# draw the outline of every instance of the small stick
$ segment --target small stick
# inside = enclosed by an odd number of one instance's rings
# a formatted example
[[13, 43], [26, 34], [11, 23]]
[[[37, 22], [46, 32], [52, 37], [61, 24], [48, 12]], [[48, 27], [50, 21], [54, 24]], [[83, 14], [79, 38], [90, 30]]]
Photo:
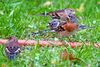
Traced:
[[[65, 46], [71, 45], [72, 49], [73, 48], [77, 46], [79, 46], [79, 47], [83, 45], [84, 43], [80, 42], [71, 42], [65, 43], [58, 41], [48, 41], [42, 40], [38, 42], [39, 41], [31, 40], [18, 40], [19, 44], [21, 45], [28, 46], [26, 45], [35, 46], [37, 44], [39, 44], [41, 46], [52, 46], [57, 45], [55, 46], [60, 46], [67, 45]], [[9, 40], [5, 39], [0, 39], [0, 44], [7, 44], [5, 43]], [[94, 43], [94, 46], [98, 48], [100, 48], [100, 43]], [[90, 42], [86, 42], [85, 44], [88, 46], [90, 46]]]

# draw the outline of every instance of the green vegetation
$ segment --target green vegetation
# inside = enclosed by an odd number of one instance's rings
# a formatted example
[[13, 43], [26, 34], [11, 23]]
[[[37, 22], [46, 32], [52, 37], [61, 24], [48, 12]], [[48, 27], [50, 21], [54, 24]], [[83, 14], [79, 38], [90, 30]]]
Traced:
[[[0, 0], [0, 39], [6, 38], [10, 36], [15, 36], [19, 39], [34, 39], [33, 37], [29, 37], [28, 35], [32, 32], [39, 30], [39, 31], [42, 30], [48, 29], [47, 26], [47, 25], [51, 18], [49, 17], [44, 17], [39, 15], [40, 13], [52, 11], [59, 10], [59, 9], [72, 8], [76, 10], [77, 10], [77, 16], [79, 19], [79, 24], [84, 24], [88, 26], [92, 26], [96, 28], [92, 29], [90, 29], [79, 31], [75, 37], [73, 38], [75, 41], [82, 42], [90, 41], [91, 42], [91, 46], [88, 47], [84, 45], [82, 48], [77, 48], [73, 49], [69, 46], [70, 47], [66, 48], [70, 53], [72, 51], [75, 55], [75, 57], [82, 59], [80, 60], [76, 60], [72, 62], [72, 65], [75, 67], [85, 67], [89, 65], [91, 66], [89, 67], [99, 67], [100, 65], [100, 49], [98, 48], [93, 47], [93, 42], [99, 42], [100, 44], [100, 1], [98, 0], [48, 0], [53, 3], [52, 4], [47, 6], [44, 5], [45, 2], [47, 2], [47, 0], [21, 0]], [[33, 47], [31, 46], [25, 47], [26, 49], [22, 51], [22, 53], [16, 58], [17, 59], [12, 61], [6, 58], [4, 51], [4, 46], [1, 45], [0, 48], [0, 66], [4, 67], [69, 67], [71, 62], [68, 59], [67, 61], [60, 58], [60, 54], [65, 48], [64, 46], [60, 47], [55, 47], [57, 46], [51, 47], [43, 47], [37, 46], [39, 45]], [[45, 39], [42, 37], [44, 36], [39, 36], [35, 39], [37, 40]], [[47, 35], [49, 35], [48, 32]], [[49, 34], [52, 35], [52, 33]], [[83, 7], [82, 5], [83, 3]], [[51, 39], [53, 39], [52, 37]]]

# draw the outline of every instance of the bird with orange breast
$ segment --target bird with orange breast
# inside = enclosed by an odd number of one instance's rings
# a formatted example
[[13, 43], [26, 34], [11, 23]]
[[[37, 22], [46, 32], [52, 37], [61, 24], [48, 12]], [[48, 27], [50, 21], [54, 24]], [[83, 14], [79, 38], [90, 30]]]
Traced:
[[16, 40], [16, 37], [9, 37], [9, 39], [7, 43], [6, 44], [5, 52], [8, 58], [8, 59], [12, 60], [16, 58], [16, 56], [20, 53], [21, 49], [20, 43], [19, 45], [17, 38]]
[[49, 26], [51, 30], [52, 31], [58, 33], [61, 37], [65, 36], [69, 38], [70, 35], [73, 35], [78, 31], [82, 29], [83, 29], [90, 28], [84, 25], [80, 25], [77, 23], [76, 23], [69, 21], [67, 21], [63, 22], [58, 20], [60, 19], [53, 19], [49, 24]]

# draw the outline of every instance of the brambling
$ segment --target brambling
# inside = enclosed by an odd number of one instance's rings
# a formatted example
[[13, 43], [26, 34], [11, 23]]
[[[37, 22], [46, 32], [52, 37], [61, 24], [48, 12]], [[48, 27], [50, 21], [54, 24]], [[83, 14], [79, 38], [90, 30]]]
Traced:
[[42, 13], [42, 15], [47, 16], [48, 15], [52, 17], [52, 19], [61, 19], [62, 21], [66, 21], [70, 20], [71, 22], [78, 23], [78, 18], [76, 17], [75, 10], [74, 10], [70, 8], [67, 8], [69, 9], [59, 10], [55, 11], [46, 13]]
[[6, 44], [5, 52], [8, 58], [11, 60], [15, 59], [16, 57], [20, 52], [21, 48], [20, 44], [19, 44], [17, 39], [15, 38], [17, 37], [10, 37], [7, 43]]

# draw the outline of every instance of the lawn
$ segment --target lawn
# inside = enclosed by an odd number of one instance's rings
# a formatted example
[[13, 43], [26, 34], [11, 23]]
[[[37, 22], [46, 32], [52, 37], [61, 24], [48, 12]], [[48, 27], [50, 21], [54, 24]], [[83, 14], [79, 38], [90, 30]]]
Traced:
[[[93, 26], [95, 28], [91, 29], [88, 29], [79, 31], [73, 39], [75, 41], [80, 42], [84, 42], [83, 47], [79, 48], [78, 47], [74, 48], [74, 49], [69, 46], [67, 48], [63, 46], [57, 47], [58, 46], [48, 47], [41, 47], [37, 45], [32, 47], [32, 46], [23, 47], [25, 48], [15, 60], [9, 60], [5, 55], [4, 50], [4, 46], [2, 45], [0, 45], [0, 67], [70, 67], [70, 62], [72, 65], [72, 67], [100, 67], [100, 48], [95, 48], [93, 45], [94, 42], [100, 43], [100, 1], [98, 0], [32, 0], [0, 0], [0, 39], [4, 39], [9, 37], [10, 36], [15, 36], [19, 39], [34, 39], [38, 41], [41, 40], [48, 38], [52, 40], [55, 40], [55, 38], [52, 38], [53, 34], [57, 35], [54, 33], [46, 33], [46, 37], [45, 37], [42, 35], [37, 35], [36, 37], [30, 36], [29, 35], [30, 33], [48, 29], [50, 29], [47, 27], [48, 23], [51, 19], [49, 16], [46, 17], [39, 15], [44, 12], [48, 12], [63, 9], [68, 8], [72, 8], [76, 10], [76, 14], [79, 19], [79, 24], [84, 24], [91, 27]], [[65, 60], [60, 58], [60, 54], [65, 48], [69, 53], [72, 51], [75, 56], [76, 57], [80, 59], [81, 60], [73, 60], [75, 61]], [[91, 42], [91, 46], [85, 46], [85, 42], [87, 41]], [[46, 2], [50, 2], [50, 4], [46, 4]], [[66, 38], [63, 40], [67, 41], [68, 39]]]

